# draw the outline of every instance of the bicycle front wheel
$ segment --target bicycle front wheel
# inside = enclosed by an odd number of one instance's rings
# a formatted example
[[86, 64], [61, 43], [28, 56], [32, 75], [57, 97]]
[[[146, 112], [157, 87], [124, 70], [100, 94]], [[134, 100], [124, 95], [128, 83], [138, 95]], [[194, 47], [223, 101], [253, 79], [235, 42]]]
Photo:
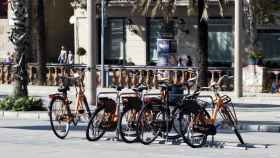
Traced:
[[234, 110], [232, 110], [227, 106], [232, 106], [234, 105], [226, 104], [224, 108], [221, 109], [221, 114], [224, 120], [229, 121], [230, 125], [232, 126], [233, 130], [235, 133], [237, 137], [241, 144], [245, 144], [244, 140], [243, 139], [237, 128], [238, 122], [236, 115]]
[[187, 143], [190, 147], [195, 148], [201, 147], [206, 143], [207, 139], [207, 133], [206, 135], [207, 127], [207, 121], [210, 117], [209, 113], [204, 109], [200, 109], [196, 111], [188, 111], [188, 109], [182, 109], [182, 112], [181, 110], [179, 118], [180, 126], [180, 132], [183, 139], [185, 143]]
[[89, 121], [86, 132], [86, 138], [90, 141], [96, 141], [100, 139], [105, 133], [106, 132], [104, 126], [103, 128], [104, 121], [106, 118], [105, 107], [102, 106], [102, 107], [97, 108], [95, 112], [93, 114]]
[[139, 116], [137, 123], [137, 135], [139, 139], [140, 142], [146, 145], [147, 145], [153, 142], [158, 136], [163, 128], [162, 125], [165, 123], [163, 114], [165, 113], [161, 107], [155, 107], [151, 105], [147, 105], [147, 106], [143, 108]]
[[61, 139], [63, 139], [68, 135], [70, 127], [70, 115], [68, 112], [67, 106], [64, 102], [64, 100], [60, 97], [56, 97], [51, 100], [49, 108], [49, 116], [52, 130], [57, 137]]
[[140, 111], [134, 108], [127, 108], [121, 113], [120, 124], [120, 136], [123, 138], [121, 139], [127, 143], [132, 143], [136, 141], [137, 139], [137, 119], [139, 112]]

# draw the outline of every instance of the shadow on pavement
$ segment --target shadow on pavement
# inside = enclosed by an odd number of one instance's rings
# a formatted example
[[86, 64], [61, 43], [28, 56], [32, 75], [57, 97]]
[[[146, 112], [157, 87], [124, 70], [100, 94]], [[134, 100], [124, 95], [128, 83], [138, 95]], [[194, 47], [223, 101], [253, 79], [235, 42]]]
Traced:
[[[51, 130], [51, 126], [49, 125], [34, 125], [32, 126], [13, 126], [15, 127], [11, 126], [1, 127], [0, 128], [15, 129], [30, 130]], [[70, 130], [73, 131], [77, 131], [86, 130], [86, 126], [80, 125], [81, 126], [73, 127], [75, 126], [70, 126]]]
[[261, 104], [257, 103], [255, 104], [241, 103], [234, 103], [234, 106], [240, 108], [280, 108], [280, 105], [272, 104]]

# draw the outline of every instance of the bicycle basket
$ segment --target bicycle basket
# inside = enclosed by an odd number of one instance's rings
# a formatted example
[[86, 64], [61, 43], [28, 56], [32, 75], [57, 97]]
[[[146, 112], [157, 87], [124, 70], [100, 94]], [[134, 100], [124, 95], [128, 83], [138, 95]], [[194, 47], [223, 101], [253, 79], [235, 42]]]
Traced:
[[104, 106], [105, 108], [105, 112], [110, 113], [115, 113], [117, 104], [116, 103], [113, 99], [105, 97], [103, 98], [99, 98], [97, 106], [98, 107]]
[[180, 97], [180, 95], [183, 95], [183, 91], [184, 93], [182, 86], [180, 85], [173, 85], [169, 87], [169, 97], [168, 95], [169, 99], [169, 102], [170, 106], [176, 106], [177, 102]]
[[122, 97], [123, 104], [125, 108], [130, 108], [141, 109], [142, 103], [141, 99], [138, 97], [128, 96], [130, 97]]
[[198, 104], [196, 100], [190, 99], [186, 99], [188, 100], [184, 100], [183, 103], [182, 108], [183, 106], [182, 111], [185, 113], [195, 113], [195, 114], [199, 112], [201, 109], [200, 105]]
[[161, 99], [160, 98], [152, 97], [146, 97], [148, 98], [144, 98], [144, 104], [146, 105], [150, 104], [148, 105], [161, 105], [162, 103]]
[[224, 104], [230, 103], [231, 102], [231, 98], [229, 96], [225, 95], [223, 95], [222, 98]]

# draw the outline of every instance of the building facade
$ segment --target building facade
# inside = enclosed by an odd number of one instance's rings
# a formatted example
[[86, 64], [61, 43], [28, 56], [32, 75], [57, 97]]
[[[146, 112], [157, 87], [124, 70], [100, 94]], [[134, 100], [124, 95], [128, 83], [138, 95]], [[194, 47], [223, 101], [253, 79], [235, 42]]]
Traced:
[[[44, 53], [45, 52], [48, 59], [46, 60], [49, 62], [56, 62], [60, 52], [61, 45], [63, 45], [69, 50], [74, 51], [74, 30], [73, 25], [69, 23], [69, 19], [73, 14], [73, 10], [70, 4], [73, 0], [44, 0], [44, 9], [45, 37], [44, 43], [45, 47]], [[9, 24], [11, 21], [11, 17], [10, 10], [8, 4], [8, 0], [0, 0], [0, 58], [4, 59], [8, 52], [14, 51], [12, 45], [8, 39], [9, 33]], [[31, 0], [32, 4], [31, 8], [32, 8], [31, 14], [32, 22], [32, 40], [33, 38], [32, 44], [33, 50], [32, 57], [30, 62], [36, 62], [36, 58], [37, 52], [36, 44], [38, 36], [38, 33], [36, 33], [36, 28], [39, 24], [38, 25], [37, 12], [38, 12], [37, 8], [38, 0]]]
[[[107, 20], [105, 30], [105, 64], [124, 64], [131, 61], [137, 65], [147, 65], [159, 62], [157, 48], [157, 39], [159, 38], [161, 29], [164, 21], [162, 12], [157, 12], [155, 15], [151, 16], [152, 9], [144, 15], [134, 12], [131, 4], [127, 1], [110, 0], [108, 5], [106, 15]], [[209, 56], [208, 60], [210, 66], [222, 66], [231, 67], [233, 60], [233, 45], [234, 5], [234, 1], [230, 2], [224, 10], [224, 15], [222, 18], [219, 13], [219, 7], [217, 1], [210, 1], [208, 8], [208, 46]], [[176, 9], [172, 17], [173, 32], [174, 38], [177, 42], [177, 50], [176, 55], [177, 59], [189, 56], [193, 58], [195, 66], [199, 60], [197, 57], [197, 31], [198, 17], [195, 15], [188, 15], [188, 1], [184, 0], [176, 0]], [[257, 36], [265, 55], [265, 61], [272, 65], [276, 65], [280, 64], [280, 54], [279, 50], [280, 34], [280, 29], [279, 25], [267, 25], [263, 26], [258, 26], [258, 32]], [[87, 48], [88, 41], [87, 32], [87, 19], [86, 10], [75, 6], [73, 18], [75, 34], [75, 48], [82, 47]], [[242, 44], [245, 48], [248, 43], [248, 37], [247, 32], [243, 30]], [[101, 28], [100, 15], [97, 20], [99, 32], [98, 36], [99, 41], [98, 46], [100, 46]], [[77, 62], [85, 62], [86, 56], [77, 59]], [[243, 63], [246, 64], [247, 60], [246, 54], [244, 53]], [[97, 58], [100, 64], [100, 47]], [[244, 18], [244, 23], [247, 21]]]

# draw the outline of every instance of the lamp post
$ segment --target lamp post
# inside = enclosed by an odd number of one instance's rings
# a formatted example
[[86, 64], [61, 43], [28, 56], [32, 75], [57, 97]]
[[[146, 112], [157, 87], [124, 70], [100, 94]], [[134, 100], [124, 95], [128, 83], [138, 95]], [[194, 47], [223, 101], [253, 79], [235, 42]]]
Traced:
[[235, 27], [234, 38], [234, 95], [237, 97], [241, 97], [243, 96], [242, 91], [243, 93], [242, 86], [242, 67], [240, 49], [241, 45], [240, 44], [240, 38], [241, 20], [241, 0], [235, 0], [235, 22], [234, 29]]
[[86, 89], [89, 96], [89, 104], [97, 105], [96, 104], [96, 90], [97, 86], [96, 77], [96, 61], [97, 41], [97, 34], [96, 15], [96, 1], [94, 0], [87, 0], [87, 4], [88, 24], [88, 29], [89, 35], [88, 42], [89, 40], [88, 47], [88, 54], [87, 63], [90, 68], [91, 68], [89, 72], [87, 72], [86, 79], [87, 83], [86, 84]]
[[106, 14], [107, 10], [107, 0], [102, 0], [101, 5], [101, 72], [100, 77], [101, 75], [100, 80], [101, 80], [100, 84], [103, 89], [104, 85], [105, 79], [104, 64], [104, 54], [105, 46], [104, 48], [105, 38], [105, 29], [107, 26], [107, 18]]

